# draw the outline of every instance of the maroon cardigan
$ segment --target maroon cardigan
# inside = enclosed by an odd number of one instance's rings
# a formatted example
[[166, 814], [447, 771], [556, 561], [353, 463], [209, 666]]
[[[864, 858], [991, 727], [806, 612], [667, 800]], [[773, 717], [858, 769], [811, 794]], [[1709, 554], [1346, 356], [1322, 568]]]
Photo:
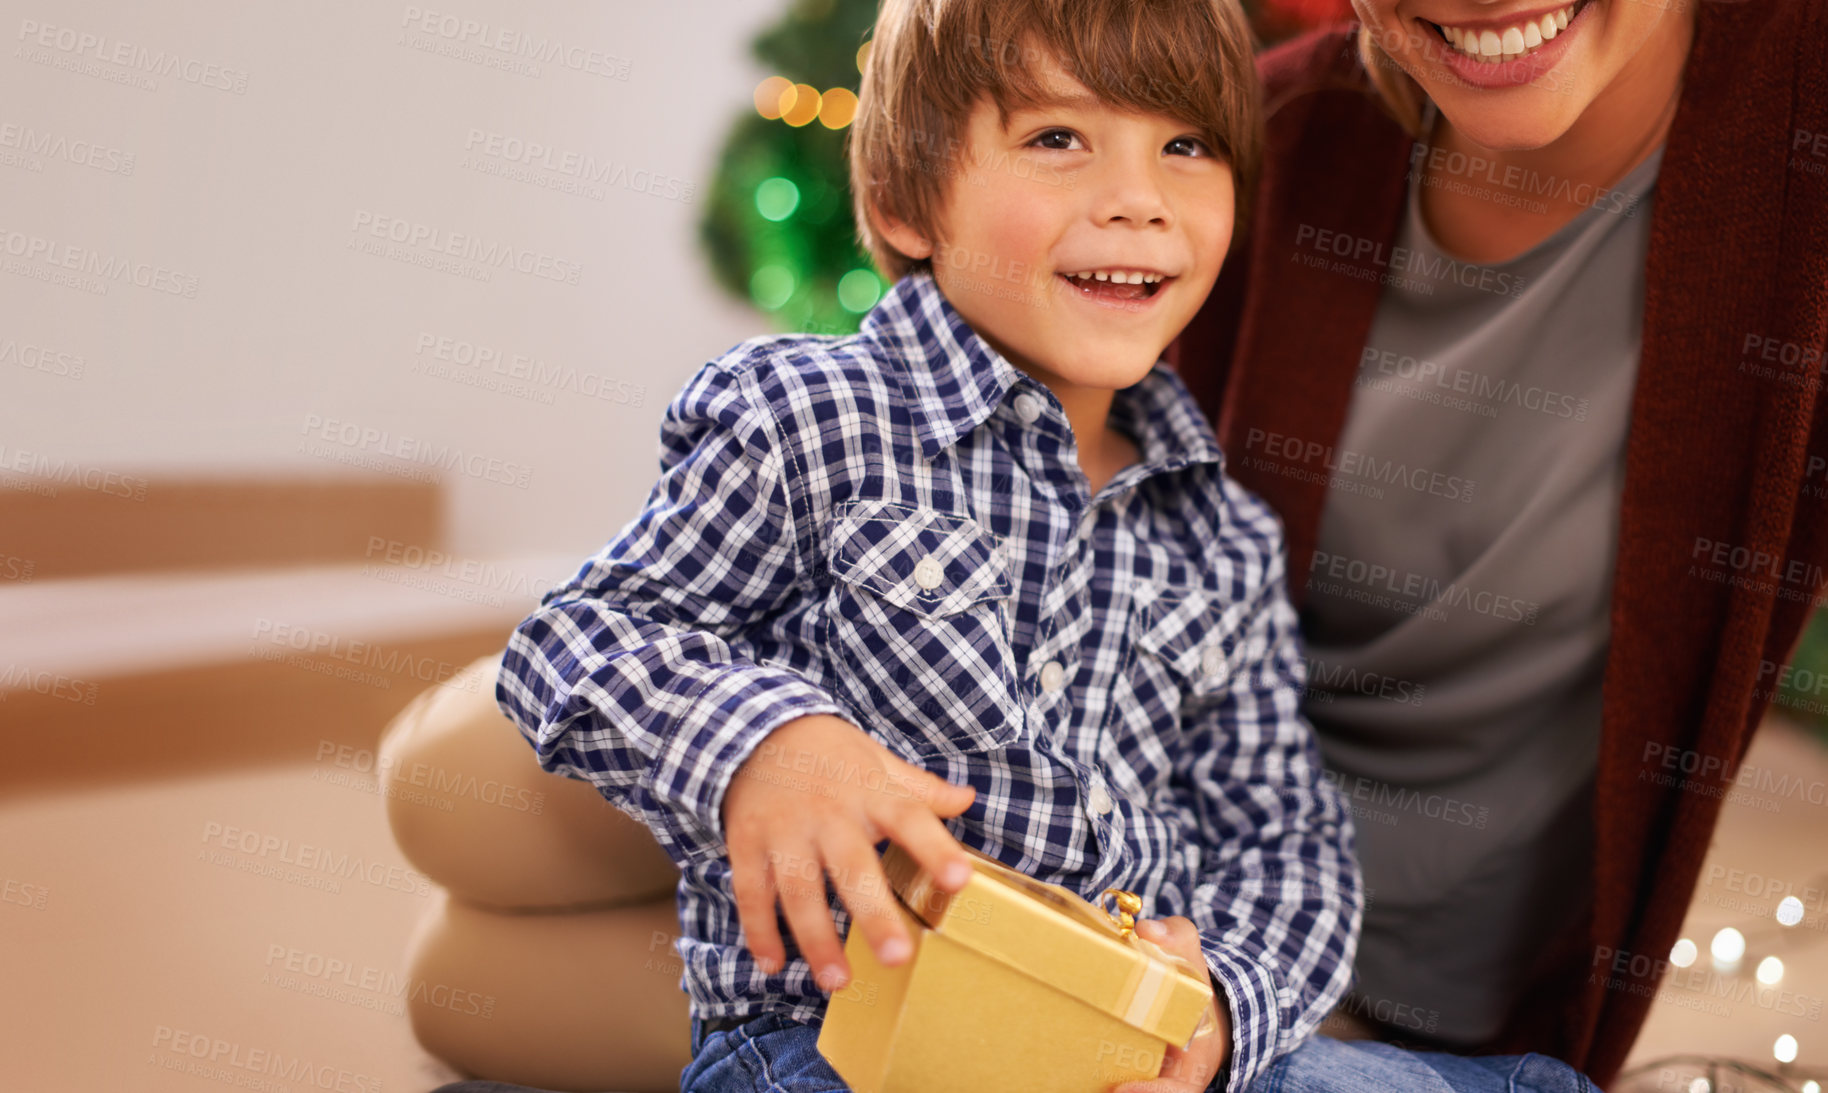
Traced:
[[[1609, 1084], [1624, 1063], [1686, 912], [1717, 816], [1721, 797], [1659, 783], [1671, 747], [1736, 768], [1772, 692], [1768, 663], [1784, 663], [1819, 589], [1786, 565], [1828, 566], [1828, 432], [1818, 423], [1828, 330], [1828, 136], [1828, 65], [1828, 7], [1819, 0], [1701, 0], [1695, 42], [1659, 173], [1648, 248], [1641, 356], [1628, 436], [1597, 775], [1593, 898], [1582, 929], [1540, 956], [1532, 988], [1491, 1050], [1550, 1052]], [[1263, 54], [1268, 151], [1255, 213], [1206, 305], [1168, 354], [1211, 417], [1228, 452], [1301, 467], [1245, 447], [1253, 427], [1330, 447], [1340, 434], [1379, 293], [1378, 284], [1297, 262], [1321, 228], [1388, 248], [1401, 226], [1411, 139], [1382, 108], [1357, 55], [1354, 25], [1314, 33]], [[1299, 600], [1311, 562], [1326, 485], [1231, 460], [1231, 473], [1274, 505], [1288, 528], [1291, 593]], [[1716, 564], [1712, 543], [1741, 547], [1782, 563]], [[1737, 588], [1698, 575], [1701, 570], [1751, 576], [1761, 588]], [[1766, 345], [1779, 357], [1802, 355], [1803, 365], [1766, 362]], [[1708, 785], [1726, 785], [1723, 773], [1707, 771]]]

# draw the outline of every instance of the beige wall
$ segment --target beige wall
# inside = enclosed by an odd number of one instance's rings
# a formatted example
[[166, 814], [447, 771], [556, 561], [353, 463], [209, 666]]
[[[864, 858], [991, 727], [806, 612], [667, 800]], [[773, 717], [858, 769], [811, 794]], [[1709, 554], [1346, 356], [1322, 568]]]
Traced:
[[[272, 3], [2, 0], [0, 67], [0, 469], [72, 483], [174, 471], [342, 471], [353, 461], [420, 472], [426, 457], [462, 465], [438, 472], [450, 497], [452, 546], [469, 554], [592, 550], [634, 513], [654, 475], [659, 414], [698, 364], [764, 327], [757, 315], [712, 288], [694, 237], [720, 142], [763, 73], [747, 53], [750, 38], [786, 6], [752, 0], [597, 0]], [[493, 44], [520, 40], [561, 52], [536, 68]], [[436, 369], [520, 387], [494, 391], [436, 374]], [[417, 264], [447, 257], [468, 251], [468, 269], [454, 271]], [[567, 157], [598, 174], [594, 185], [566, 173]], [[465, 346], [487, 347], [499, 362], [471, 363]], [[490, 249], [528, 268], [483, 262]], [[583, 182], [577, 194], [539, 183]], [[530, 143], [552, 150], [530, 165]], [[390, 234], [410, 239], [387, 256]]]

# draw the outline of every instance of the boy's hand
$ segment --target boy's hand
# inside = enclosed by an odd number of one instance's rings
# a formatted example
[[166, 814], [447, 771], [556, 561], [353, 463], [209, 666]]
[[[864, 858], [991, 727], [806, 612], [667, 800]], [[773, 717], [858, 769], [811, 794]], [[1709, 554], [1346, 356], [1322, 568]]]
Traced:
[[883, 966], [899, 965], [912, 955], [912, 942], [898, 916], [874, 846], [887, 837], [903, 847], [950, 893], [963, 888], [971, 873], [969, 857], [939, 820], [965, 812], [975, 796], [973, 787], [953, 785], [899, 758], [862, 730], [837, 716], [823, 714], [797, 718], [772, 731], [736, 772], [723, 801], [722, 814], [740, 923], [747, 945], [766, 974], [774, 974], [785, 964], [785, 950], [776, 926], [776, 897], [820, 988], [832, 992], [847, 983], [850, 973], [825, 894], [824, 875], [830, 874], [845, 906]]
[[[1110, 1093], [1203, 1093], [1225, 1063], [1231, 1049], [1231, 1030], [1226, 998], [1221, 988], [1215, 982], [1213, 1002], [1217, 1026], [1205, 1035], [1196, 1037], [1186, 1050], [1172, 1045], [1166, 1047], [1160, 1076], [1151, 1080], [1125, 1082], [1114, 1087]], [[1135, 928], [1142, 937], [1187, 960], [1196, 968], [1206, 968], [1196, 926], [1182, 915], [1160, 920], [1138, 920]]]

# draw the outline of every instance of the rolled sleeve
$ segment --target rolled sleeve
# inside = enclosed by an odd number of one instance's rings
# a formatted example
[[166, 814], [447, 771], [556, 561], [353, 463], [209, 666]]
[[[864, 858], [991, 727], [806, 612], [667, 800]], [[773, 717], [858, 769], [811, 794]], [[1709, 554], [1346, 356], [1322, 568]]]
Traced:
[[725, 854], [720, 812], [731, 779], [769, 733], [794, 718], [819, 713], [849, 714], [834, 696], [781, 664], [794, 650], [802, 574], [793, 515], [772, 423], [745, 397], [741, 376], [707, 365], [669, 406], [662, 427], [662, 475], [639, 514], [568, 583], [550, 593], [510, 638], [497, 684], [497, 702], [527, 738], [544, 770], [590, 781], [615, 806], [647, 825], [676, 863]]

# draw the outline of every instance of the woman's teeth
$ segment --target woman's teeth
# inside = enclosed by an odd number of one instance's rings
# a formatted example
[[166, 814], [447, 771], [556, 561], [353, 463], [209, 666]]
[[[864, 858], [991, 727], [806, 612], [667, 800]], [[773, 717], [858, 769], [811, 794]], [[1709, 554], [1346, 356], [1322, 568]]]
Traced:
[[1461, 52], [1484, 63], [1494, 64], [1515, 59], [1532, 52], [1554, 38], [1567, 27], [1579, 4], [1574, 3], [1536, 19], [1526, 20], [1499, 30], [1490, 29], [1476, 30], [1443, 25], [1437, 27], [1448, 43]]

